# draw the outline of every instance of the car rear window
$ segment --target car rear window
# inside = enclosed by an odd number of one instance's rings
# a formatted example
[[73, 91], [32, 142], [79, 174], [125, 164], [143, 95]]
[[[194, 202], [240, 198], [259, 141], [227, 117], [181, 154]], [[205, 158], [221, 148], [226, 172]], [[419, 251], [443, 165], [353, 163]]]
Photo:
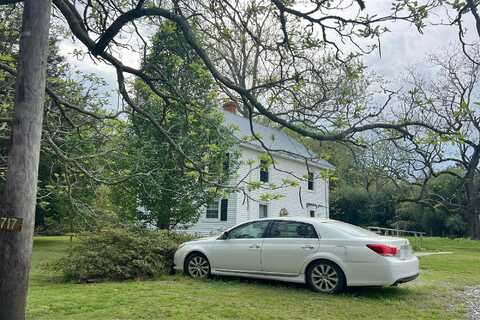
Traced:
[[335, 229], [352, 236], [365, 238], [368, 237], [375, 237], [379, 236], [375, 233], [360, 227], [346, 223], [337, 221], [327, 221], [323, 223], [330, 225]]

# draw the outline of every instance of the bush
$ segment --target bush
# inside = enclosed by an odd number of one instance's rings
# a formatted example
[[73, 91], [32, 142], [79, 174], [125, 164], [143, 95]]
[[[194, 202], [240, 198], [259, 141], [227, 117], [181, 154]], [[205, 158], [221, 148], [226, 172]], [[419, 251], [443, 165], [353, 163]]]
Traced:
[[458, 213], [447, 218], [446, 222], [445, 224], [449, 234], [449, 236], [460, 237], [466, 234], [467, 232], [467, 225], [464, 220]]
[[181, 243], [192, 239], [191, 236], [178, 234], [167, 231], [131, 231], [120, 229], [115, 229], [93, 234], [88, 234], [80, 236], [74, 241], [74, 245], [69, 255], [61, 259], [54, 264], [54, 269], [63, 273], [65, 279], [69, 281], [92, 282], [107, 280], [145, 279], [168, 273], [173, 265], [173, 257], [177, 248]]

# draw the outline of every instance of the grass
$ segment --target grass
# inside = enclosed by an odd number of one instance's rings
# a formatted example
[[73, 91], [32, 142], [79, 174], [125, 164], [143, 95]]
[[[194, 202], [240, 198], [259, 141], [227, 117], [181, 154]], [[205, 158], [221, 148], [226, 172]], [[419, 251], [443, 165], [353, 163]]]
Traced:
[[466, 310], [460, 295], [465, 286], [480, 285], [480, 242], [432, 238], [422, 240], [422, 249], [429, 251], [452, 251], [451, 255], [434, 255], [421, 258], [421, 276], [415, 281], [398, 287], [380, 288], [362, 288], [350, 289], [342, 295], [325, 295], [313, 293], [304, 286], [279, 282], [246, 280], [222, 277], [203, 281], [193, 280], [181, 275], [166, 276], [154, 281], [83, 284], [62, 283], [59, 275], [47, 270], [43, 264], [59, 257], [69, 249], [69, 239], [59, 237], [35, 238], [28, 308], [28, 319], [87, 319], [91, 320], [106, 319], [253, 319], [421, 319], [466, 319]]

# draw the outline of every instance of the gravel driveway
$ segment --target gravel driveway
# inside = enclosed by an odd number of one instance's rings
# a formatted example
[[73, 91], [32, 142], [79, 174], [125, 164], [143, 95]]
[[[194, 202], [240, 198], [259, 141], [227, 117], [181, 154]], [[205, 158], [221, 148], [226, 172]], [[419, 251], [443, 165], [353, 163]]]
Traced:
[[468, 308], [468, 320], [480, 320], [480, 287], [466, 287], [464, 293], [462, 294], [464, 299], [465, 299], [467, 310]]

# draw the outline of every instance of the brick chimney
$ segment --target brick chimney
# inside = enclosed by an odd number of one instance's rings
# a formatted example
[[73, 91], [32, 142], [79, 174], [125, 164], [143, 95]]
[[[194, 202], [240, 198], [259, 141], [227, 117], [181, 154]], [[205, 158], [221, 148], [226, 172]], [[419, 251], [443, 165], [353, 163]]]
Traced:
[[230, 112], [236, 114], [238, 109], [238, 105], [237, 102], [233, 101], [229, 101], [223, 105], [223, 109], [228, 112]]

